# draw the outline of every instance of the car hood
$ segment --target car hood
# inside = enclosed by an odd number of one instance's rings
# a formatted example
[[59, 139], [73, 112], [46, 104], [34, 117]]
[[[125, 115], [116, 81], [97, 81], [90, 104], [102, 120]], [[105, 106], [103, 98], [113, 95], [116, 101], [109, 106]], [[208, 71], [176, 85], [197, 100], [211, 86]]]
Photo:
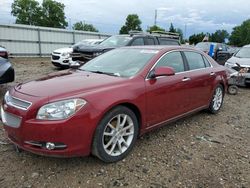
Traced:
[[109, 87], [113, 87], [117, 84], [121, 85], [127, 78], [124, 78], [100, 74], [77, 70], [70, 69], [68, 70], [62, 71], [50, 74], [46, 76], [36, 80], [20, 84], [15, 87], [15, 91], [24, 94], [37, 97], [42, 97], [55, 98], [53, 97], [59, 98], [68, 97], [78, 95], [95, 90], [96, 91], [99, 89], [108, 89]]
[[239, 58], [234, 56], [232, 57], [229, 59], [228, 58], [228, 62], [233, 63], [237, 63], [241, 65], [242, 66], [247, 65], [245, 66], [250, 66], [250, 58]]
[[65, 48], [62, 48], [54, 50], [53, 52], [60, 53], [72, 53], [73, 52], [73, 48], [69, 47]]
[[91, 52], [95, 53], [93, 52], [105, 52], [113, 49], [116, 47], [107, 47], [99, 45], [94, 45], [92, 46], [74, 46], [73, 51], [74, 52], [84, 53], [85, 52], [89, 53]]

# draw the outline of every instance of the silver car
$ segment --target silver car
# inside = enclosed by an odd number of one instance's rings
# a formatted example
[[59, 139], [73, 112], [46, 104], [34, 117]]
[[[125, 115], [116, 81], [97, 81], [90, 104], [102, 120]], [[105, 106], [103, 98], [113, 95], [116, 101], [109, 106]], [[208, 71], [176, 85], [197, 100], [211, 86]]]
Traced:
[[233, 69], [239, 72], [240, 75], [242, 79], [240, 86], [241, 85], [243, 86], [250, 85], [250, 45], [245, 45], [247, 46], [244, 46], [229, 59], [227, 61], [225, 64], [226, 67]]

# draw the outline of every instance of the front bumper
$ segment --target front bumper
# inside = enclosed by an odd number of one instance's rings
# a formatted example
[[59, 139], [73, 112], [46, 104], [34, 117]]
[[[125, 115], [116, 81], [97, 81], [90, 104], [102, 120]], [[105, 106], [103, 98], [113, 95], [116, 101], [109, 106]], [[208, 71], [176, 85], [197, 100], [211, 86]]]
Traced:
[[69, 58], [71, 57], [64, 57], [58, 54], [52, 54], [51, 59], [51, 61], [54, 66], [61, 67], [68, 67], [69, 65], [69, 60], [70, 62]]
[[[52, 121], [38, 120], [34, 118], [28, 119], [29, 113], [33, 113], [31, 108], [27, 111], [25, 111], [3, 104], [1, 111], [1, 119], [4, 125], [4, 129], [8, 137], [12, 143], [16, 145], [22, 149], [36, 154], [49, 156], [64, 157], [85, 156], [89, 155], [91, 151], [92, 139], [94, 132], [96, 123], [85, 109], [80, 110], [76, 115], [68, 119], [64, 120], [56, 121]], [[12, 117], [19, 118], [21, 123], [13, 126], [12, 127], [11, 122]], [[46, 143], [52, 143], [56, 146], [54, 149], [50, 149], [46, 148]], [[6, 122], [6, 114], [8, 114], [9, 122]]]
[[[238, 74], [234, 74], [234, 76], [233, 77], [229, 79], [229, 84], [235, 84], [233, 85], [243, 86], [243, 87], [247, 85], [250, 85], [250, 67], [246, 66], [241, 67], [237, 67], [237, 65], [236, 64], [226, 63], [225, 66], [226, 67], [235, 71]], [[240, 72], [240, 69], [243, 69], [246, 68], [249, 70], [245, 72], [246, 71]]]

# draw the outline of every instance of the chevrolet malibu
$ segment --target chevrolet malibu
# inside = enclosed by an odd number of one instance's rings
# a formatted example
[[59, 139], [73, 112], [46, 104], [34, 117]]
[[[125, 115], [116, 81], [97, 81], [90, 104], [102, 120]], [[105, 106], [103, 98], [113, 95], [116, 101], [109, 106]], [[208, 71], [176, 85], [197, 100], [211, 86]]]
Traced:
[[93, 154], [105, 162], [114, 162], [122, 159], [130, 152], [134, 145], [137, 137], [151, 130], [198, 111], [206, 109], [212, 113], [217, 113], [221, 108], [225, 91], [227, 87], [227, 80], [225, 68], [219, 65], [211, 58], [203, 52], [188, 47], [149, 46], [145, 47], [125, 47], [110, 51], [90, 61], [78, 69], [71, 69], [51, 74], [39, 79], [30, 82], [19, 84], [5, 94], [1, 110], [1, 116], [7, 136], [17, 147], [30, 152], [43, 155], [69, 157]]

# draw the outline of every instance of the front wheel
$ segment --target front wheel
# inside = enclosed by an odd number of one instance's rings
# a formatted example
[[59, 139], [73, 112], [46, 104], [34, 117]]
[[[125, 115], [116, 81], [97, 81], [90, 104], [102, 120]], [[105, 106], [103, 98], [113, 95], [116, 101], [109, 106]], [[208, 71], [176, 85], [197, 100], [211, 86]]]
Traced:
[[126, 107], [122, 106], [117, 106], [117, 107], [108, 112], [101, 121], [96, 130], [93, 142], [92, 153], [100, 159], [105, 162], [115, 162], [123, 159], [130, 151], [133, 147], [137, 138], [138, 132], [138, 122], [136, 117], [133, 111]]
[[213, 96], [208, 109], [211, 113], [215, 114], [219, 111], [221, 107], [223, 102], [224, 94], [222, 85], [218, 85], [215, 90], [213, 94]]

